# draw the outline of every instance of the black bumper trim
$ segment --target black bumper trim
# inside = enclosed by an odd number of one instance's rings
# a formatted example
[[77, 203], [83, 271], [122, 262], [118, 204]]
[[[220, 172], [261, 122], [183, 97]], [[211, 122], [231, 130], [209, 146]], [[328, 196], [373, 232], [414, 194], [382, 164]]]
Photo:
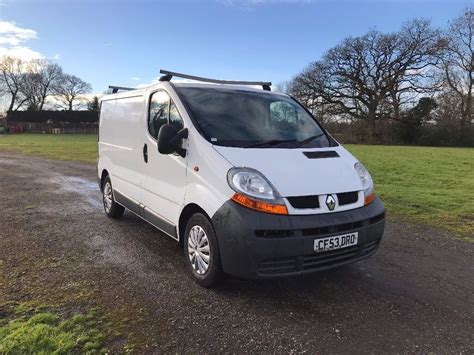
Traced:
[[[263, 213], [251, 210], [230, 201], [226, 202], [215, 214], [212, 219], [218, 240], [222, 263], [224, 271], [230, 274], [246, 278], [262, 278], [302, 274], [330, 268], [357, 261], [373, 255], [377, 249], [384, 231], [384, 206], [378, 198], [369, 205], [357, 209], [334, 213], [317, 215], [281, 216]], [[356, 230], [359, 234], [359, 245], [352, 247], [316, 254], [313, 250], [315, 239], [352, 232]]]
[[274, 259], [269, 259], [265, 260], [259, 264], [257, 272], [260, 276], [276, 275], [281, 276], [287, 276], [297, 273], [301, 274], [309, 272], [319, 271], [357, 261], [368, 257], [376, 253], [380, 240], [375, 241], [352, 247], [318, 254], [313, 254], [297, 257]]

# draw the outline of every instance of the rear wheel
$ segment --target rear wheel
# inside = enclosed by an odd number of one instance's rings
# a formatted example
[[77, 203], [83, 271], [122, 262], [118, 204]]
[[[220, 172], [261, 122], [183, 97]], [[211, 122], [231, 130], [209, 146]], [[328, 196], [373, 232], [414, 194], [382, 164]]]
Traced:
[[114, 199], [112, 185], [109, 176], [106, 176], [104, 180], [102, 188], [103, 196], [103, 205], [105, 213], [108, 217], [118, 219], [123, 215], [125, 208], [122, 206], [116, 203]]
[[218, 283], [222, 278], [223, 274], [218, 247], [217, 240], [211, 221], [207, 217], [201, 213], [193, 214], [187, 223], [185, 232], [184, 249], [187, 265], [195, 281], [203, 287], [211, 287]]

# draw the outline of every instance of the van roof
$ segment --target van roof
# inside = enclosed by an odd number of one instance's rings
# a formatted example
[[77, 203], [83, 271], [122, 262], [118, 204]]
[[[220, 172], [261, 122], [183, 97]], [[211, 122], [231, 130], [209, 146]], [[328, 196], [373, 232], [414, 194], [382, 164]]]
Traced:
[[255, 85], [221, 84], [205, 83], [197, 82], [181, 81], [172, 82], [172, 84], [177, 87], [188, 87], [205, 88], [228, 89], [240, 90], [249, 91], [272, 94], [284, 94], [279, 92], [263, 90], [261, 86]]
[[188, 80], [178, 80], [171, 82], [158, 82], [148, 86], [142, 88], [130, 89], [126, 91], [120, 91], [116, 93], [107, 95], [102, 98], [102, 100], [106, 100], [123, 98], [143, 95], [147, 93], [150, 89], [156, 89], [164, 87], [171, 84], [171, 85], [176, 87], [205, 88], [226, 89], [244, 91], [256, 92], [268, 94], [273, 95], [278, 95], [287, 96], [285, 93], [272, 91], [268, 91], [264, 90], [258, 85], [251, 85], [223, 84], [219, 84], [199, 82]]

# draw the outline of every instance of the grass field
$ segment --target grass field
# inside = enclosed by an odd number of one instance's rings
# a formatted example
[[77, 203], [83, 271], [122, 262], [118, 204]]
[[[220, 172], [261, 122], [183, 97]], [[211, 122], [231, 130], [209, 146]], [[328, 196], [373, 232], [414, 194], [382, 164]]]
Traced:
[[[361, 160], [372, 173], [376, 186], [376, 191], [382, 198], [390, 214], [445, 228], [470, 241], [474, 241], [474, 149], [466, 148], [448, 148], [350, 145], [346, 147]], [[33, 154], [55, 159], [90, 162], [96, 162], [97, 139], [95, 135], [25, 135], [0, 136], [0, 150], [10, 150], [28, 154]]]
[[411, 219], [433, 225], [440, 226], [474, 242], [474, 149], [468, 148], [405, 147], [401, 146], [376, 146], [348, 145], [349, 150], [361, 160], [371, 173], [376, 185], [376, 191], [382, 198], [389, 212], [401, 216], [405, 216]]
[[5, 150], [11, 150], [27, 154], [38, 155], [53, 159], [88, 162], [96, 162], [97, 156], [97, 136], [92, 134], [64, 135], [36, 134], [22, 134], [20, 135], [8, 135], [4, 136], [0, 135], [0, 149]]

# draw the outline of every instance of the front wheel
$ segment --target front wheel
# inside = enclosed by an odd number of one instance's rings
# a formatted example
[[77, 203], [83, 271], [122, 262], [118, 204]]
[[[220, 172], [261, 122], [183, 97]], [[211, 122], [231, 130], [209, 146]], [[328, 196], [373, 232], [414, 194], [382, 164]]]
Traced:
[[116, 203], [114, 199], [112, 186], [111, 181], [109, 176], [106, 176], [104, 180], [102, 189], [103, 195], [103, 203], [104, 211], [107, 216], [111, 218], [118, 219], [123, 215], [124, 211], [124, 207]]
[[204, 215], [200, 213], [195, 213], [189, 220], [186, 226], [185, 232], [184, 249], [187, 265], [195, 281], [202, 286], [209, 288], [218, 283], [222, 278], [223, 274], [217, 240], [211, 221]]

